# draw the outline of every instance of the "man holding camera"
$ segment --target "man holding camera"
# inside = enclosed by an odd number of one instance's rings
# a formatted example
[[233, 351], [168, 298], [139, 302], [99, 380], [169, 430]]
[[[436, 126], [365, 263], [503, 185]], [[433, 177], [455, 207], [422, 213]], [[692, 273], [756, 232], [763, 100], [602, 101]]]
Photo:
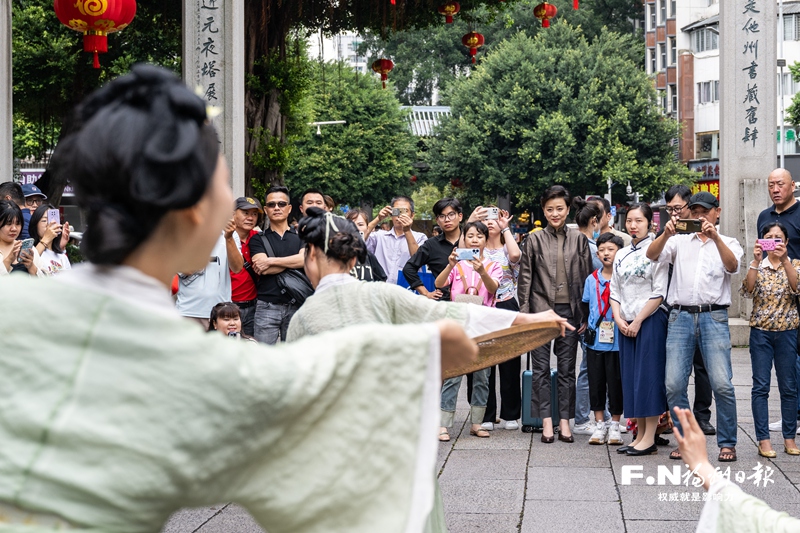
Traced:
[[367, 250], [375, 256], [387, 275], [387, 283], [397, 284], [398, 273], [404, 266], [409, 259], [427, 239], [426, 234], [411, 230], [414, 218], [414, 203], [411, 198], [404, 196], [399, 196], [392, 199], [391, 205], [383, 208], [375, 219], [369, 223], [370, 230], [378, 226], [382, 220], [391, 215], [393, 227], [389, 230], [383, 230], [371, 231], [367, 240]]
[[[788, 234], [788, 241], [786, 245], [789, 259], [800, 259], [800, 204], [794, 196], [795, 183], [789, 171], [779, 168], [772, 171], [768, 178], [768, 190], [774, 205], [760, 212], [757, 222], [758, 237], [763, 236], [763, 230], [768, 223], [779, 222], [784, 226]], [[779, 420], [770, 424], [770, 431], [780, 432], [783, 423]], [[797, 374], [800, 378], [800, 356], [797, 360]], [[800, 401], [798, 407], [798, 420], [800, 420]]]
[[[731, 302], [731, 276], [738, 272], [744, 251], [735, 238], [720, 235], [715, 227], [720, 213], [719, 202], [713, 194], [701, 191], [690, 198], [691, 221], [673, 216], [667, 223], [662, 234], [648, 247], [647, 256], [651, 261], [668, 262], [674, 267], [667, 300], [672, 309], [669, 318], [667, 342], [666, 388], [669, 407], [689, 408], [687, 390], [695, 348], [699, 346], [717, 404], [717, 439], [720, 450], [718, 461], [725, 462], [736, 461], [737, 423], [735, 391], [731, 381], [731, 349], [727, 310]], [[673, 459], [682, 459], [677, 448], [669, 456]]]

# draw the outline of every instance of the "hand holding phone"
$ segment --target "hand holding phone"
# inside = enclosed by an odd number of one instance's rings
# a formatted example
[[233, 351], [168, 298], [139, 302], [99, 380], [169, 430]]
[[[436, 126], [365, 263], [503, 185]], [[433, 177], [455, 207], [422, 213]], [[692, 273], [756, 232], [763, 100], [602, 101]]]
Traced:
[[47, 222], [48, 226], [53, 223], [60, 224], [60, 214], [59, 209], [47, 209]]
[[681, 234], [686, 234], [697, 233], [702, 231], [702, 222], [698, 219], [679, 219], [674, 223], [675, 227], [676, 233]]
[[495, 207], [488, 207], [490, 208], [486, 208], [486, 220], [498, 220], [499, 216], [499, 208]]

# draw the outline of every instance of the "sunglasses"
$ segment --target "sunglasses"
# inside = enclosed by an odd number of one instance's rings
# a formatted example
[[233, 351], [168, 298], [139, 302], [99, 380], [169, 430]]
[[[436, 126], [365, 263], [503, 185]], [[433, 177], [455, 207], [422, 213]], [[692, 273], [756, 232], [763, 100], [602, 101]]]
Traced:
[[272, 209], [276, 207], [281, 208], [285, 208], [288, 204], [289, 203], [284, 201], [281, 201], [277, 202], [268, 202], [264, 205], [268, 208]]

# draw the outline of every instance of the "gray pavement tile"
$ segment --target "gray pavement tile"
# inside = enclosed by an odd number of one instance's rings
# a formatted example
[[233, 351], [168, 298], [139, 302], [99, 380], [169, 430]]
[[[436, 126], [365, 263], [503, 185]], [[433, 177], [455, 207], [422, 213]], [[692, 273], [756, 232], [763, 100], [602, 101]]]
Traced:
[[517, 431], [497, 430], [490, 432], [490, 438], [481, 438], [473, 436], [469, 434], [469, 425], [465, 425], [464, 429], [460, 434], [454, 445], [455, 450], [463, 449], [462, 450], [470, 449], [474, 450], [481, 449], [488, 449], [527, 450], [531, 447], [531, 435]]
[[520, 513], [508, 514], [478, 514], [456, 513], [445, 513], [446, 524], [450, 533], [484, 533], [488, 532], [497, 533], [517, 533], [520, 518]]
[[619, 501], [619, 496], [616, 489], [613, 475], [610, 469], [593, 469], [554, 467], [547, 468], [534, 467], [529, 469], [526, 496], [526, 500], [588, 501]]
[[218, 506], [187, 509], [182, 509], [172, 515], [162, 530], [162, 533], [191, 533], [218, 513], [225, 508], [226, 504], [216, 505]]
[[441, 489], [445, 512], [451, 513], [518, 514], [522, 511], [526, 483], [522, 480], [451, 480], [447, 483], [441, 483]]
[[228, 506], [220, 513], [215, 516], [198, 530], [198, 533], [264, 533], [264, 531], [253, 519], [246, 510], [233, 504]]
[[528, 450], [476, 450], [462, 449], [453, 451], [448, 458], [445, 470], [441, 477], [441, 481], [451, 481], [456, 483], [461, 480], [472, 479], [512, 479], [525, 480], [528, 458]]
[[521, 533], [572, 533], [590, 530], [594, 533], [619, 533], [625, 530], [620, 512], [619, 502], [571, 501], [567, 504], [556, 501], [526, 501], [522, 524]]
[[[575, 443], [571, 445], [566, 445], [562, 443], [556, 443], [549, 445], [542, 444], [535, 438], [530, 454], [529, 467], [565, 467], [598, 468], [610, 468], [611, 464], [608, 457], [610, 451], [604, 446], [595, 446]], [[612, 454], [616, 446], [611, 446]]]
[[697, 521], [681, 521], [657, 520], [633, 520], [625, 519], [626, 533], [695, 533], [697, 526]]
[[671, 494], [675, 493], [679, 495], [683, 493], [691, 495], [697, 493], [702, 499], [703, 488], [676, 486], [619, 486], [622, 502], [622, 508], [625, 516], [643, 520], [662, 520], [666, 518], [677, 520], [698, 521], [704, 502], [700, 501], [660, 501], [660, 494]]

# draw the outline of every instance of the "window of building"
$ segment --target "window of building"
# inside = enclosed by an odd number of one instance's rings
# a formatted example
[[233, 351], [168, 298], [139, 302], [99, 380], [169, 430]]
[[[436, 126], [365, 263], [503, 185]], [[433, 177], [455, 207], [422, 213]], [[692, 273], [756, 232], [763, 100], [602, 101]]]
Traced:
[[668, 98], [667, 91], [662, 89], [658, 91], [658, 105], [663, 115], [668, 112], [667, 106]]
[[718, 49], [719, 33], [718, 26], [712, 26], [694, 30], [691, 35], [692, 45], [692, 50], [697, 53]]
[[678, 99], [677, 86], [673, 84], [668, 86], [668, 90], [670, 101], [670, 107], [669, 111], [673, 113], [673, 114], [677, 114], [678, 110]]
[[800, 40], [800, 16], [797, 14], [785, 14], [784, 17], [784, 40]]
[[646, 19], [648, 24], [647, 29], [649, 31], [654, 31], [656, 27], [656, 15], [655, 6], [652, 4], [646, 4]]
[[702, 104], [711, 103], [719, 101], [719, 80], [715, 81], [697, 82], [697, 103]]
[[792, 96], [800, 91], [800, 82], [793, 81], [791, 73], [783, 73], [783, 78], [781, 81], [781, 75], [778, 73], [778, 77], [779, 89], [782, 82], [783, 96]]
[[670, 0], [670, 17], [675, 19], [677, 10], [676, 5], [676, 0]]
[[657, 71], [656, 56], [656, 52], [654, 48], [648, 49], [648, 54], [649, 74], [655, 74]]
[[658, 19], [659, 24], [663, 24], [666, 20], [667, 16], [667, 0], [658, 0], [659, 16], [659, 21]]
[[666, 68], [667, 64], [667, 50], [666, 43], [660, 43], [659, 46], [660, 68], [662, 69]]
[[677, 54], [676, 37], [670, 37], [669, 39], [670, 61], [669, 65], [675, 65], [677, 62]]
[[719, 132], [714, 132], [700, 133], [696, 134], [696, 141], [695, 145], [696, 149], [696, 159], [715, 159], [718, 157], [719, 147]]

